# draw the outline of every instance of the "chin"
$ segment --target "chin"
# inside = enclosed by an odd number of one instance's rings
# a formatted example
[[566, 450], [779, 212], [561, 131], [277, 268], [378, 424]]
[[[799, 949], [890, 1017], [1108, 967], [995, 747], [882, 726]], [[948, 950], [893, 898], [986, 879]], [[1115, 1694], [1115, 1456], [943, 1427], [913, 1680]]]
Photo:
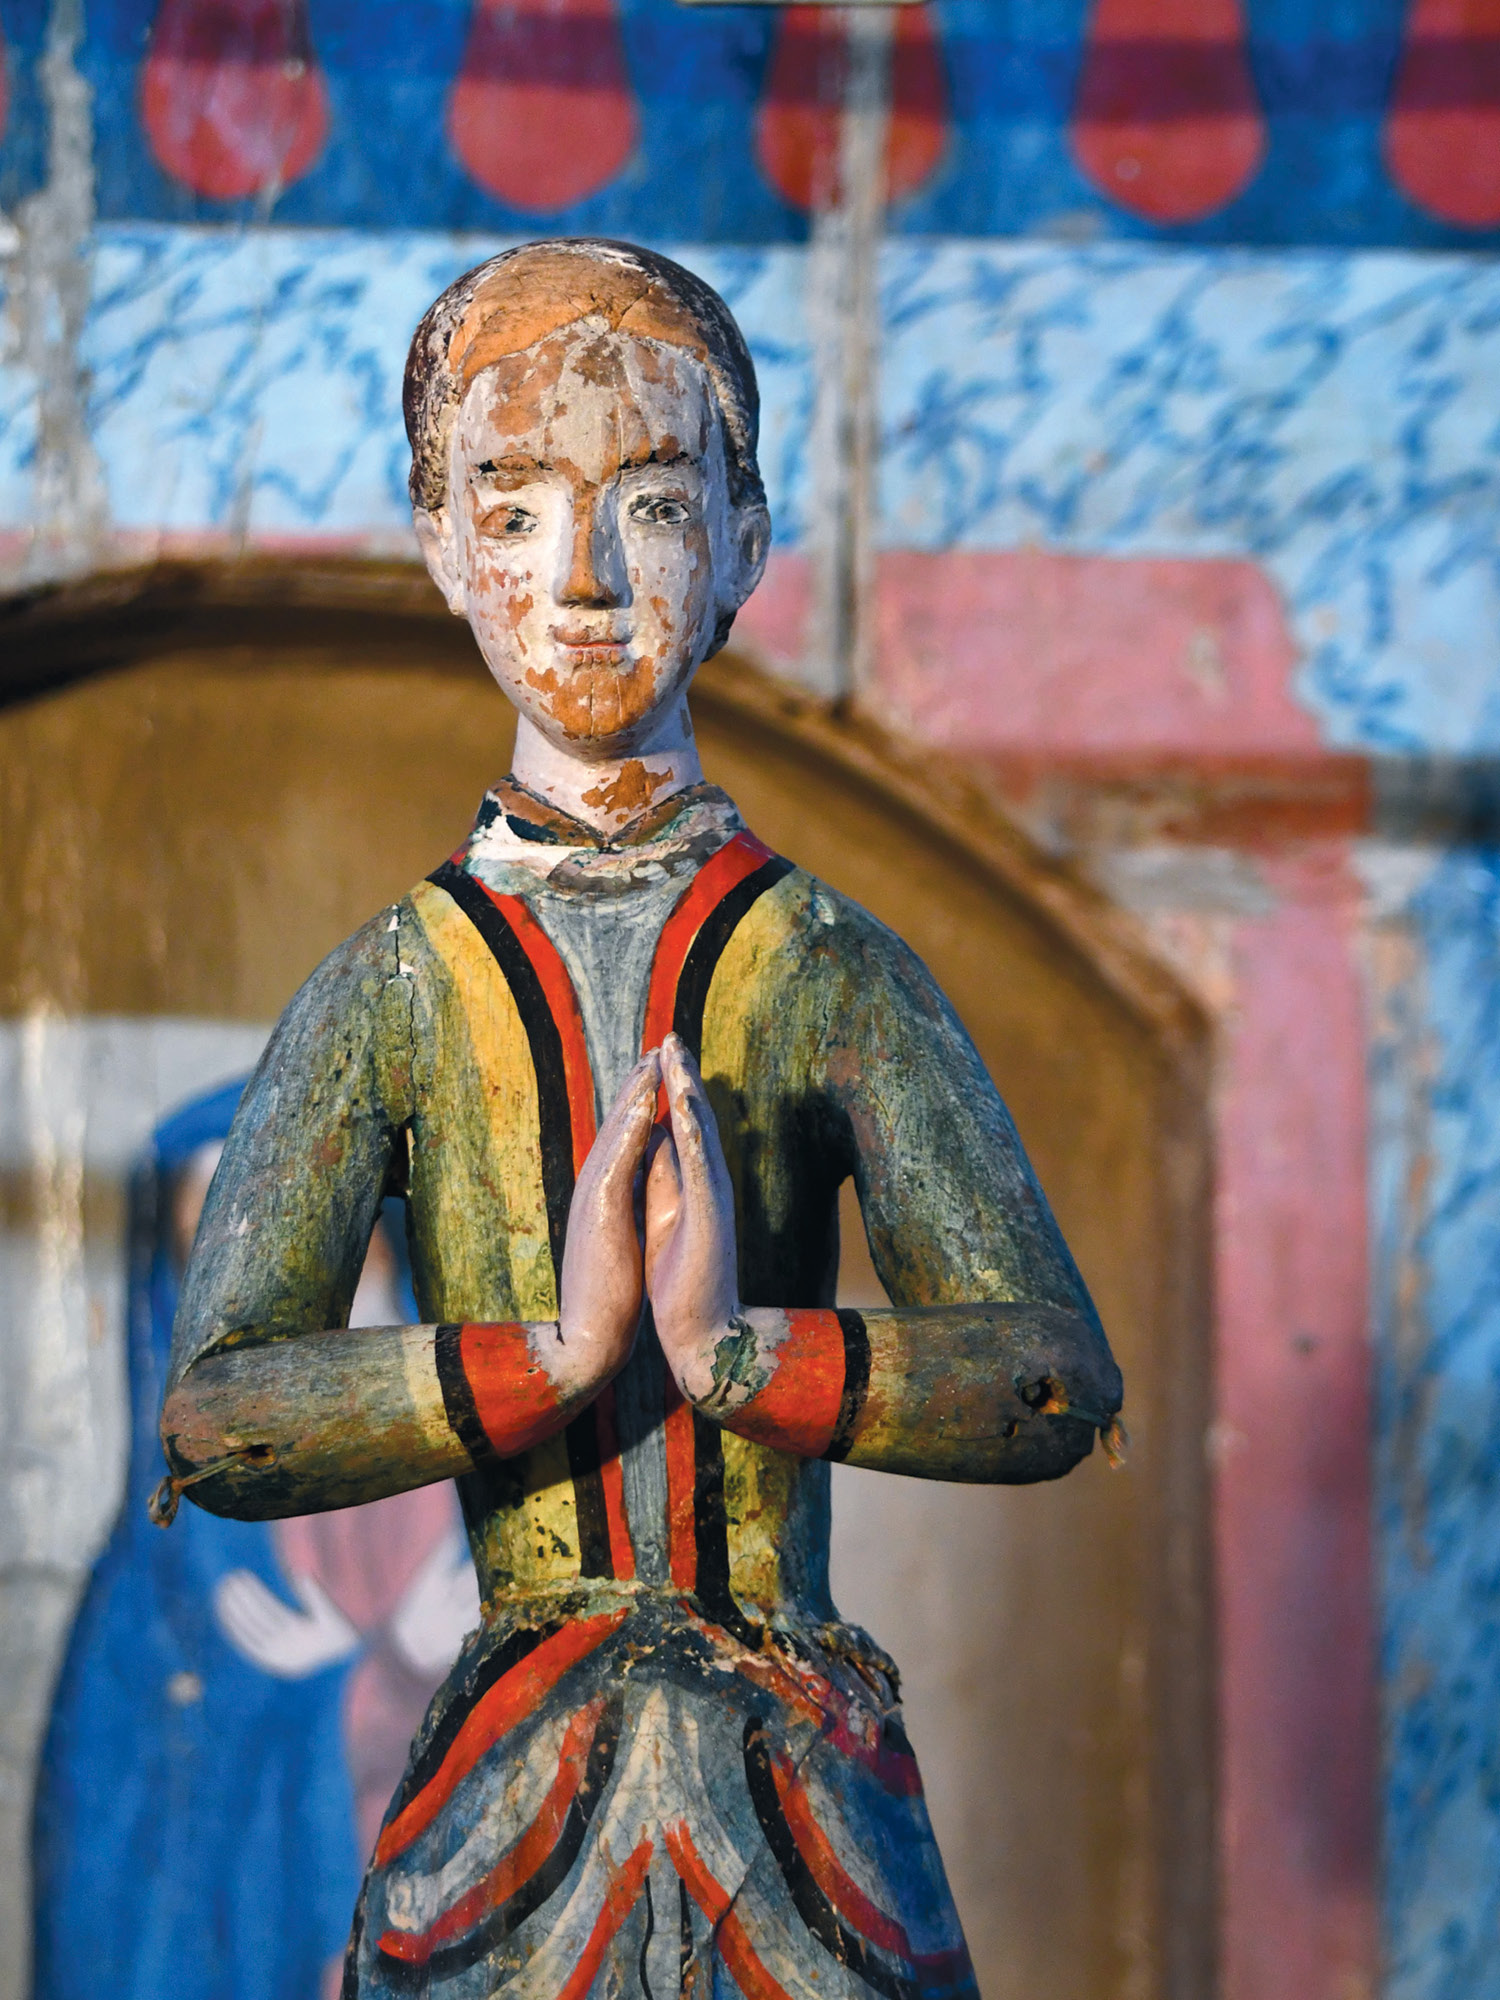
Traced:
[[570, 728], [551, 711], [529, 709], [525, 711], [540, 733], [554, 749], [585, 765], [606, 765], [641, 754], [643, 741], [650, 735], [650, 716], [644, 722], [625, 729], [580, 731]]
[[569, 648], [563, 659], [549, 651], [546, 665], [529, 664], [519, 673], [509, 662], [494, 676], [520, 709], [558, 747], [580, 749], [585, 745], [599, 758], [630, 750], [690, 677], [690, 670], [662, 668], [655, 659], [623, 656], [614, 647]]

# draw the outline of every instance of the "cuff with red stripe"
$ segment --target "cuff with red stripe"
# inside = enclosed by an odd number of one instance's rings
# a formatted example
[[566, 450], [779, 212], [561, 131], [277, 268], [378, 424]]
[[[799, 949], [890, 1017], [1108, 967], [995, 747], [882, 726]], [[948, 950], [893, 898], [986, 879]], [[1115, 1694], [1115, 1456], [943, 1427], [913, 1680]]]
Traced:
[[535, 1357], [528, 1327], [519, 1323], [469, 1323], [437, 1327], [435, 1343], [436, 1367], [448, 1422], [476, 1465], [524, 1451], [560, 1429], [562, 1419], [556, 1387]]
[[727, 1428], [758, 1443], [804, 1457], [845, 1459], [857, 1433], [869, 1383], [870, 1347], [863, 1315], [850, 1309], [790, 1309], [786, 1311], [787, 1334], [776, 1352], [773, 1374], [765, 1386], [724, 1420]]

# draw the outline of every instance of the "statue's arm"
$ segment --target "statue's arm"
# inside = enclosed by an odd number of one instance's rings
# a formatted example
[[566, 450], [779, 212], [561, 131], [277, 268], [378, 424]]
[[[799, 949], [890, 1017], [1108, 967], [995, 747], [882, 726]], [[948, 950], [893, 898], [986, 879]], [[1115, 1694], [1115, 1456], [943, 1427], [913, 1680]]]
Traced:
[[272, 1518], [364, 1502], [470, 1470], [478, 1458], [520, 1452], [565, 1424], [624, 1363], [639, 1312], [640, 1278], [630, 1187], [649, 1130], [657, 1082], [655, 1063], [643, 1065], [622, 1093], [574, 1195], [596, 1213], [564, 1275], [562, 1319], [541, 1324], [347, 1328], [349, 1309], [382, 1198], [404, 1157], [411, 1091], [411, 990], [379, 924], [341, 947], [308, 982], [285, 1013], [246, 1092], [207, 1200], [180, 1297], [161, 1432], [169, 1469], [180, 1489], [212, 1512], [244, 1518]]
[[[920, 1476], [980, 1482], [1026, 1482], [1060, 1476], [1086, 1455], [1121, 1407], [1122, 1382], [1088, 1293], [1035, 1178], [1009, 1115], [964, 1029], [920, 962], [894, 937], [860, 913], [850, 913], [851, 931], [818, 995], [819, 1051], [801, 1088], [825, 1105], [855, 1180], [877, 1271], [894, 1305], [861, 1313], [741, 1307], [707, 1218], [721, 1213], [729, 1191], [708, 1106], [687, 1060], [668, 1063], [678, 1170], [657, 1204], [676, 1237], [676, 1269], [648, 1239], [648, 1272], [658, 1327], [663, 1325], [662, 1283], [682, 1301], [675, 1321], [669, 1296], [663, 1339], [687, 1394], [727, 1427], [775, 1447]], [[681, 1273], [718, 1273], [695, 1291]], [[689, 1337], [727, 1312], [712, 1336]]]

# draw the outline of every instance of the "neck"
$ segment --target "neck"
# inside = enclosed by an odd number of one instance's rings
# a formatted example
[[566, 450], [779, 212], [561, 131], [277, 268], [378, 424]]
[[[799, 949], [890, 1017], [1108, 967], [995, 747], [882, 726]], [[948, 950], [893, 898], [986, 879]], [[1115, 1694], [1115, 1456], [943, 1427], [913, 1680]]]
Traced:
[[685, 698], [669, 703], [670, 715], [658, 720], [651, 733], [617, 757], [596, 757], [548, 739], [525, 715], [519, 718], [511, 774], [521, 784], [571, 816], [610, 836], [645, 810], [684, 789], [704, 781]]

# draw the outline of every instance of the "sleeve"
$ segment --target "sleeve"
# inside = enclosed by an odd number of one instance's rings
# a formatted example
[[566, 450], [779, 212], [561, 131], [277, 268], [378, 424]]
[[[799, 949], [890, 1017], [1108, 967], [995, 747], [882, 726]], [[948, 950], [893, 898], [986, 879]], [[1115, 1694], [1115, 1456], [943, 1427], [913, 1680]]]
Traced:
[[832, 1153], [852, 1169], [876, 1269], [892, 1305], [876, 1311], [750, 1308], [705, 1361], [701, 1409], [728, 1427], [775, 1448], [929, 1478], [1016, 1483], [1059, 1477], [1086, 1456], [1100, 1431], [1112, 1444], [1123, 1386], [1094, 1307], [1005, 1107], [972, 1042], [924, 966], [901, 941], [865, 913], [819, 889], [826, 904], [795, 977], [809, 983], [798, 1004], [821, 1018], [805, 1094], [821, 1108]]
[[286, 1009], [245, 1092], [207, 1198], [176, 1313], [169, 1388], [205, 1355], [344, 1326], [382, 1197], [402, 1154], [410, 1085], [411, 993], [396, 960], [386, 913], [355, 935], [316, 970]]
[[850, 931], [835, 987], [821, 1088], [847, 1124], [859, 1200], [877, 1273], [896, 1307], [982, 1302], [1049, 1306], [1080, 1314], [1098, 1325], [1093, 1303], [1029, 1162], [1012, 1119], [969, 1036], [927, 969], [905, 944], [873, 919], [847, 907], [842, 923]]

